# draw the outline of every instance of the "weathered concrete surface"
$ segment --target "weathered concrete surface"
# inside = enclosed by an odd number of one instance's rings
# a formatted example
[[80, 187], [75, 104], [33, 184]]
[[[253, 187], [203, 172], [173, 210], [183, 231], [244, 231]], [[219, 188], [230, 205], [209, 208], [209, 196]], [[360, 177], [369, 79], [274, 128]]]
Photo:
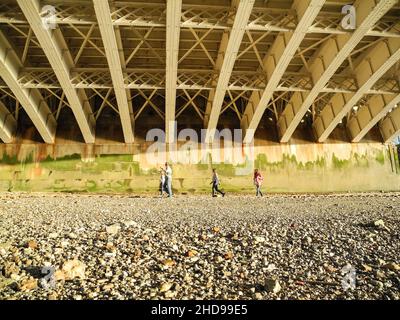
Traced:
[[[177, 192], [198, 193], [209, 192], [210, 172], [213, 167], [218, 168], [222, 182], [222, 187], [228, 192], [253, 192], [252, 171], [257, 166], [265, 176], [265, 192], [335, 192], [358, 191], [393, 191], [400, 190], [400, 172], [397, 152], [387, 146], [377, 143], [364, 143], [354, 144], [346, 143], [324, 144], [307, 143], [309, 144], [286, 145], [276, 144], [256, 145], [254, 149], [254, 160], [234, 161], [230, 164], [216, 164], [211, 159], [216, 157], [209, 156], [206, 163], [199, 163], [200, 158], [190, 164], [177, 163], [173, 165], [174, 173], [173, 189]], [[127, 192], [144, 193], [152, 193], [157, 192], [159, 177], [158, 169], [162, 164], [161, 160], [156, 164], [148, 164], [146, 152], [149, 144], [130, 145], [118, 144], [90, 145], [74, 143], [53, 145], [39, 144], [0, 144], [0, 191], [27, 191]], [[221, 154], [220, 160], [224, 161], [224, 154], [229, 153], [226, 148], [212, 151]]]

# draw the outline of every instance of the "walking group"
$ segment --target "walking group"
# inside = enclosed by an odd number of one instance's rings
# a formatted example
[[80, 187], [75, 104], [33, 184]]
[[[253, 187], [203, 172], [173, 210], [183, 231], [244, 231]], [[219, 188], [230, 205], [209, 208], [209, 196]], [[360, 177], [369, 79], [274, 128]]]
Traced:
[[[160, 186], [159, 191], [160, 189], [160, 197], [163, 197], [165, 192], [167, 195], [167, 197], [172, 198], [172, 169], [168, 162], [166, 162], [164, 167], [161, 167]], [[212, 185], [212, 196], [217, 198], [217, 193], [224, 197], [226, 193], [219, 188], [220, 184], [220, 180], [216, 169], [212, 169], [212, 180], [210, 184]], [[262, 197], [263, 195], [261, 188], [264, 180], [262, 175], [258, 169], [254, 170], [253, 182], [255, 186], [256, 190], [256, 197]]]

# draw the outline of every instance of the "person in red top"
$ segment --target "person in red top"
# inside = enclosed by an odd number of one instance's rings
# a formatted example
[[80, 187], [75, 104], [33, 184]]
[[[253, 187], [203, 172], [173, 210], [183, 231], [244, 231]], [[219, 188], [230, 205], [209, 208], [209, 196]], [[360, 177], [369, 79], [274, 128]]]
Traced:
[[255, 169], [254, 174], [254, 183], [256, 187], [256, 195], [258, 198], [259, 194], [262, 198], [263, 195], [261, 191], [262, 181], [263, 183], [263, 178], [261, 174], [258, 169]]

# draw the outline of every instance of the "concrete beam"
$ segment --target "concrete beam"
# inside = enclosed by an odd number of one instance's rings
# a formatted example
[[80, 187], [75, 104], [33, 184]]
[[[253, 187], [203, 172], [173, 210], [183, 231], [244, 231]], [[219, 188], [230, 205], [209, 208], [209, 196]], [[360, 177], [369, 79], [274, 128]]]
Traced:
[[253, 92], [247, 105], [243, 116], [241, 126], [245, 131], [244, 143], [250, 143], [265, 111], [274, 93], [277, 89], [280, 81], [293, 57], [297, 49], [298, 49], [308, 30], [313, 23], [316, 17], [322, 8], [326, 0], [296, 0], [293, 5], [292, 9], [296, 11], [299, 21], [297, 27], [293, 32], [281, 33], [277, 36], [271, 48], [263, 60], [263, 69], [267, 77], [267, 86], [263, 92]]
[[338, 35], [333, 38], [328, 39], [311, 59], [309, 62], [309, 68], [314, 85], [311, 91], [307, 92], [295, 92], [291, 99], [278, 121], [278, 127], [281, 138], [281, 142], [288, 142], [297, 127], [312, 104], [331, 78], [342, 64], [348, 57], [357, 45], [363, 38], [390, 9], [392, 7], [397, 4], [398, 0], [357, 0], [354, 5], [357, 13], [357, 29], [351, 34]]
[[361, 106], [357, 112], [350, 120], [347, 125], [348, 130], [351, 136], [352, 143], [357, 143], [382, 119], [383, 119], [388, 112], [396, 107], [396, 105], [400, 104], [400, 95], [374, 95], [367, 101], [365, 105]]
[[359, 86], [359, 90], [355, 93], [343, 94], [335, 94], [327, 105], [322, 110], [320, 114], [315, 120], [314, 125], [314, 129], [319, 142], [324, 142], [335, 128], [346, 115], [383, 75], [396, 63], [400, 60], [400, 39], [395, 38], [392, 38], [381, 41], [368, 51], [366, 56], [355, 68], [355, 72], [356, 80]]
[[84, 89], [75, 89], [71, 82], [71, 71], [75, 66], [67, 45], [59, 28], [53, 30], [49, 30], [43, 27], [42, 23], [42, 19], [40, 15], [40, 4], [39, 0], [33, 0], [29, 1], [23, 0], [17, 0], [18, 3], [29, 23], [51, 65], [58, 80], [63, 90], [76, 119], [86, 143], [94, 143], [95, 139], [94, 129], [95, 123], [91, 107], [89, 103]]
[[118, 106], [124, 137], [126, 143], [134, 143], [134, 135], [133, 126], [134, 120], [132, 106], [128, 98], [128, 94], [125, 88], [125, 83], [122, 68], [124, 61], [121, 60], [121, 53], [123, 56], [123, 50], [119, 50], [119, 48], [111, 17], [111, 11], [109, 5], [108, 0], [93, 0], [96, 15], [105, 50], [113, 84], [114, 91]]
[[223, 55], [222, 64], [220, 68], [220, 72], [215, 92], [213, 92], [212, 100], [212, 106], [209, 115], [206, 112], [208, 120], [206, 136], [206, 142], [211, 143], [214, 138], [222, 106], [229, 82], [240, 46], [254, 5], [255, 0], [240, 0], [237, 9], [231, 32], [230, 33], [228, 41], [223, 39], [224, 43], [226, 43], [226, 50], [223, 51]]
[[5, 143], [11, 143], [13, 140], [17, 125], [15, 118], [13, 116], [8, 110], [2, 102], [0, 100], [0, 139]]
[[166, 67], [165, 112], [165, 119], [166, 143], [172, 143], [175, 135], [175, 123], [176, 98], [177, 82], [178, 62], [181, 20], [182, 0], [167, 0], [167, 14], [166, 37]]
[[398, 107], [395, 109], [386, 116], [380, 123], [379, 127], [385, 143], [388, 143], [393, 141], [396, 137], [400, 136], [400, 107]]
[[[213, 71], [214, 73], [219, 75], [221, 73], [221, 69], [224, 61], [224, 56], [227, 49], [229, 38], [229, 29], [223, 32], [221, 40], [219, 46], [217, 57]], [[213, 102], [216, 92], [216, 88], [218, 83], [218, 79], [213, 79], [211, 85], [211, 89], [209, 93], [204, 116], [204, 127], [208, 126], [210, 115], [212, 108]], [[231, 0], [231, 11], [237, 10], [239, 4], [239, 0]], [[228, 23], [233, 24], [234, 20], [233, 19], [229, 19]]]
[[15, 97], [20, 103], [35, 126], [45, 142], [52, 145], [54, 142], [56, 127], [56, 121], [43, 97], [37, 89], [26, 89], [22, 88], [18, 80], [20, 71], [22, 68], [22, 64], [18, 56], [14, 51], [10, 43], [1, 30], [0, 33], [0, 75], [1, 77], [13, 93]]

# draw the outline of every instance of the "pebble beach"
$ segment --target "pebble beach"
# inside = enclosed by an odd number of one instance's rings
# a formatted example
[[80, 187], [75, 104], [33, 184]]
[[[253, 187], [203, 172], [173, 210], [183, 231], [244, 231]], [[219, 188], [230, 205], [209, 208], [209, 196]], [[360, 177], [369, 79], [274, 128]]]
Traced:
[[76, 300], [97, 299], [294, 299], [400, 299], [400, 193], [335, 194], [321, 195], [268, 195], [262, 198], [252, 196], [228, 195], [224, 198], [212, 198], [208, 196], [178, 196], [172, 199], [163, 199], [153, 196], [19, 193], [0, 193], [0, 299], [72, 299]]

